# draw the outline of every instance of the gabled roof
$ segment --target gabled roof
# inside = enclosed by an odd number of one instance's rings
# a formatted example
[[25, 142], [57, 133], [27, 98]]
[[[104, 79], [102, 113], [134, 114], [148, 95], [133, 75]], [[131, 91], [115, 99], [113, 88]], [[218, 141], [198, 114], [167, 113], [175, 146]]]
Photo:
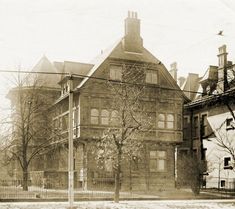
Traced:
[[[129, 60], [139, 62], [158, 64], [164, 69], [162, 73], [163, 73], [163, 75], [169, 82], [172, 86], [172, 87], [177, 89], [177, 90], [181, 91], [181, 90], [174, 79], [172, 77], [163, 64], [153, 55], [146, 49], [143, 46], [143, 50], [142, 53], [128, 52], [124, 50], [123, 43], [123, 38], [119, 40], [113, 45], [107, 49], [92, 61], [94, 64], [90, 71], [88, 72], [87, 77], [83, 79], [79, 85], [78, 84], [77, 89], [81, 88], [97, 70], [108, 58], [112, 59]], [[184, 99], [188, 100], [182, 92], [181, 93], [184, 97]]]
[[200, 79], [198, 74], [193, 73], [189, 73], [188, 76], [185, 81], [181, 88], [184, 92], [185, 90], [185, 94], [190, 100], [194, 100], [196, 95], [196, 92], [198, 92], [199, 86], [199, 81]]
[[93, 68], [91, 69], [87, 75], [88, 77], [86, 78], [81, 82], [77, 88], [80, 88], [86, 83], [90, 76], [92, 76], [100, 66], [107, 58], [131, 60], [141, 62], [157, 63], [158, 65], [160, 62], [160, 61], [150, 53], [147, 49], [143, 48], [143, 52], [141, 53], [136, 53], [124, 51], [123, 44], [123, 38], [119, 40], [113, 45], [107, 49], [94, 60], [92, 61], [94, 64]]
[[95, 72], [100, 66], [110, 55], [116, 48], [121, 41], [119, 39], [116, 43], [104, 51], [103, 52], [103, 53], [96, 57], [95, 60], [92, 61], [94, 65], [93, 66], [88, 73], [86, 78], [83, 79], [81, 83], [76, 87], [79, 88], [80, 88], [86, 83], [90, 76], [92, 76]]
[[110, 57], [111, 58], [123, 59], [136, 61], [140, 62], [144, 62], [155, 63], [159, 64], [160, 62], [156, 57], [151, 54], [148, 50], [143, 47], [142, 53], [129, 52], [124, 50], [123, 44], [124, 38], [118, 43], [118, 44], [116, 48], [111, 52]]

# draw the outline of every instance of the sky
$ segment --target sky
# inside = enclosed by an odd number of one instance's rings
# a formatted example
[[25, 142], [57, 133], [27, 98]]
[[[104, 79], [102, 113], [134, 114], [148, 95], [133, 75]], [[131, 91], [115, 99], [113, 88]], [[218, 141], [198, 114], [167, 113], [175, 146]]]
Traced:
[[[138, 17], [141, 21], [141, 34], [145, 47], [163, 63], [169, 69], [171, 63], [177, 62], [178, 66], [178, 75], [186, 76], [189, 72], [193, 73], [197, 73], [202, 77], [209, 65], [217, 65], [217, 61], [218, 47], [224, 44], [227, 44], [228, 55], [228, 59], [235, 62], [235, 0], [229, 0], [112, 0], [4, 0], [0, 0], [0, 70], [30, 70], [39, 60], [44, 55], [48, 57], [50, 61], [73, 61], [89, 63], [95, 57], [103, 50], [111, 45], [124, 35], [124, 20], [127, 16], [127, 11], [134, 11], [138, 13]], [[11, 81], [12, 74], [8, 74], [0, 73], [0, 96], [1, 102], [0, 107], [7, 103], [5, 99], [1, 99], [9, 89], [12, 84]], [[219, 31], [223, 31], [223, 36], [217, 35]]]

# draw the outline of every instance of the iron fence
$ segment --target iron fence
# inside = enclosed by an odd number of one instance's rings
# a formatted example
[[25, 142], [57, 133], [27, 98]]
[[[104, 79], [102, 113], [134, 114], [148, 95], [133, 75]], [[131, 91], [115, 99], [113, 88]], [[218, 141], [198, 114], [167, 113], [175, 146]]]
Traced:
[[[67, 172], [61, 173], [57, 172], [53, 172], [43, 173], [39, 171], [37, 172], [30, 172], [29, 176], [30, 180], [28, 182], [28, 191], [23, 191], [23, 181], [15, 178], [14, 180], [0, 180], [0, 200], [3, 199], [57, 199], [66, 200], [68, 197], [68, 179]], [[103, 173], [91, 172], [86, 179], [80, 173], [79, 175], [75, 174], [74, 177], [74, 196], [75, 200], [84, 199], [88, 200], [91, 199], [112, 199], [114, 195], [115, 182], [115, 178], [113, 173]], [[158, 197], [160, 193], [164, 193], [169, 185], [173, 185], [173, 182], [165, 181], [161, 181], [157, 177], [155, 181], [151, 181], [147, 178], [145, 173], [133, 173], [128, 176], [121, 175], [120, 186], [120, 198], [132, 199], [135, 198], [154, 198]]]

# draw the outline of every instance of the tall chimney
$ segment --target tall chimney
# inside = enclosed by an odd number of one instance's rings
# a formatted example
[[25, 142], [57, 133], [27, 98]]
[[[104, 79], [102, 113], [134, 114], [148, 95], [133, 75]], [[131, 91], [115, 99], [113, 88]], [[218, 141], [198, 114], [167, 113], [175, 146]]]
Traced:
[[178, 72], [177, 67], [177, 63], [175, 62], [170, 65], [171, 69], [170, 68], [169, 72], [176, 82], [177, 82], [177, 70]]
[[124, 46], [124, 50], [130, 52], [142, 53], [143, 49], [143, 41], [140, 35], [140, 21], [137, 16], [137, 12], [128, 11], [128, 16], [125, 20], [125, 27]]
[[226, 50], [226, 45], [222, 45], [224, 46], [219, 47], [219, 54], [217, 55], [218, 57], [218, 78], [217, 91], [221, 93], [227, 90], [228, 88], [227, 71], [227, 63], [228, 65], [227, 56], [228, 54]]

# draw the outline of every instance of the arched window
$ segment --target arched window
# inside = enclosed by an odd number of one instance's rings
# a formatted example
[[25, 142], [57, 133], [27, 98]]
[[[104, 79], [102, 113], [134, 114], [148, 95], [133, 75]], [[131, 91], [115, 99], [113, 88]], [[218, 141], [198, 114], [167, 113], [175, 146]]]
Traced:
[[109, 123], [109, 112], [106, 110], [102, 110], [101, 113], [101, 124], [104, 125], [108, 125]]
[[172, 114], [167, 114], [167, 128], [169, 129], [173, 129], [174, 127], [174, 115]]
[[163, 114], [159, 114], [158, 119], [158, 128], [165, 128], [165, 115]]
[[96, 109], [91, 109], [91, 124], [98, 124], [99, 122], [99, 111]]
[[111, 124], [114, 125], [118, 125], [119, 121], [118, 111], [117, 110], [113, 110], [111, 113]]

